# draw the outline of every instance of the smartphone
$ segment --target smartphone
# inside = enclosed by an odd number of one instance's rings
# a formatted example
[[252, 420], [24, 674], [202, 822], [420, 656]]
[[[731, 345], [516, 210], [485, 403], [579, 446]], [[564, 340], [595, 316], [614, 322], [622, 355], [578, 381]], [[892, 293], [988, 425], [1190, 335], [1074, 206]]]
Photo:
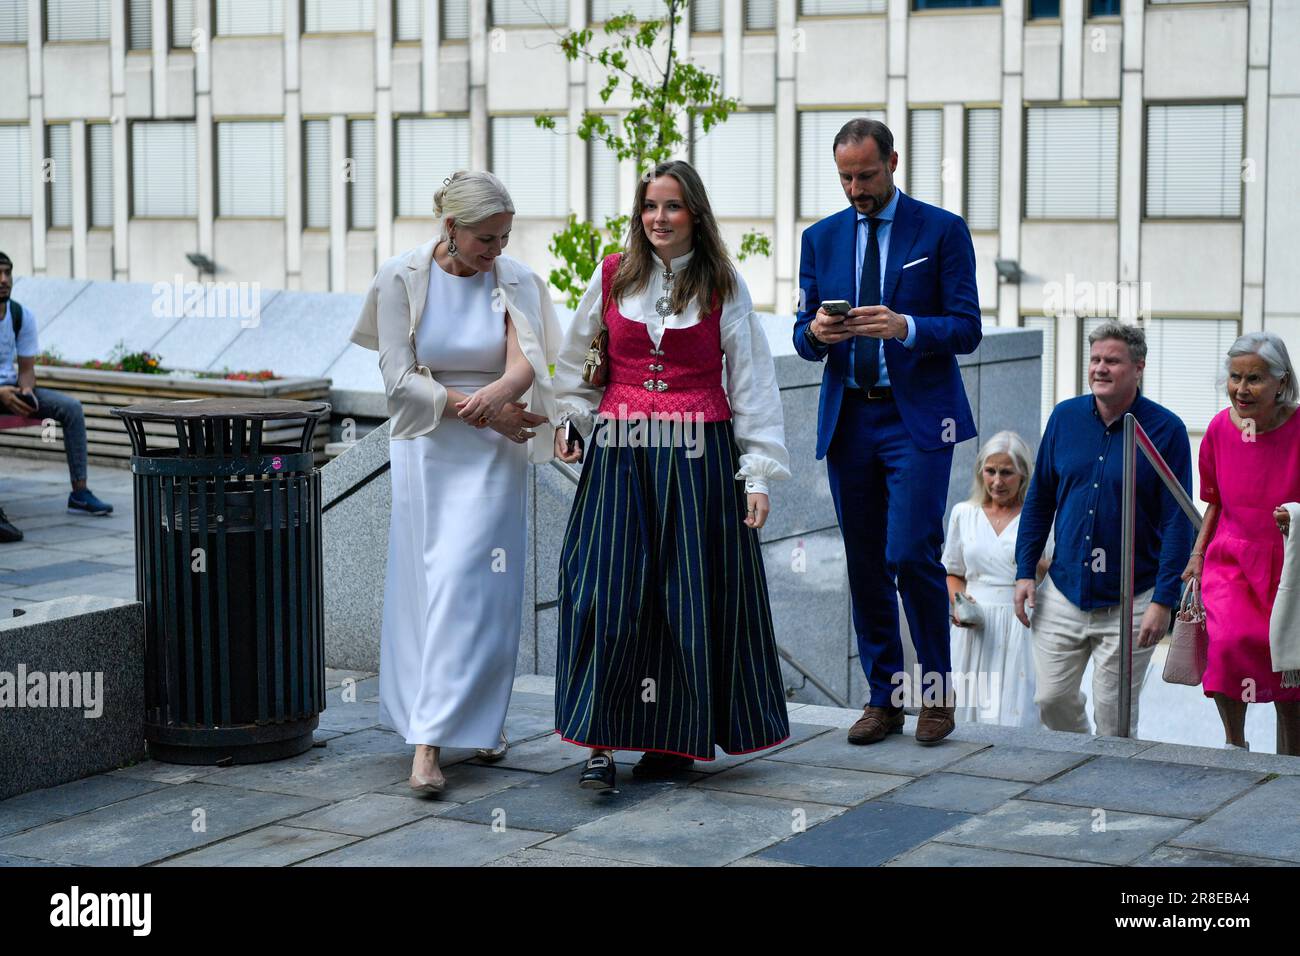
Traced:
[[852, 306], [847, 300], [826, 300], [821, 303], [821, 307], [828, 315], [837, 316], [846, 316]]
[[15, 395], [34, 412], [36, 411], [39, 406], [39, 402], [34, 394], [30, 394], [19, 392]]
[[[571, 420], [566, 422], [565, 427], [564, 439], [566, 450], [570, 451], [576, 447], [581, 453], [582, 449], [582, 439], [579, 431], [574, 423]], [[581, 454], [580, 455], [579, 460], [581, 460]]]

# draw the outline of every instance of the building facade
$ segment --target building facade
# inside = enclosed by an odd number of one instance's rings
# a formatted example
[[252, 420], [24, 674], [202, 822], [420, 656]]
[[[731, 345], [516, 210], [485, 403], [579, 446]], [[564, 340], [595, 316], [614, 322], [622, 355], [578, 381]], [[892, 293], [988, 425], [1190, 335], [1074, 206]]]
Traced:
[[[795, 308], [800, 231], [844, 205], [830, 144], [842, 122], [859, 114], [885, 119], [894, 132], [905, 191], [966, 216], [975, 243], [981, 306], [987, 322], [1040, 328], [1045, 336], [1044, 409], [1084, 387], [1087, 331], [1106, 316], [1145, 323], [1151, 343], [1145, 389], [1200, 431], [1224, 401], [1215, 380], [1224, 350], [1239, 332], [1266, 327], [1296, 342], [1300, 317], [1300, 56], [1300, 0], [1166, 3], [1118, 0], [694, 0], [673, 37], [674, 51], [716, 74], [742, 108], [681, 153], [698, 165], [732, 248], [752, 228], [771, 236], [773, 254], [741, 266], [758, 305], [785, 314]], [[627, 10], [647, 19], [665, 11], [663, 0], [0, 0], [0, 69], [11, 95], [0, 98], [0, 244], [23, 273], [152, 282], [201, 278], [187, 253], [215, 263], [215, 278], [300, 290], [363, 291], [380, 261], [433, 235], [432, 193], [455, 168], [491, 168], [507, 182], [518, 208], [509, 251], [545, 273], [549, 238], [571, 211], [583, 218], [627, 210], [639, 171], [571, 134], [586, 107], [618, 116], [626, 100], [601, 101], [601, 69], [564, 59], [558, 34]], [[557, 132], [535, 128], [539, 112], [557, 117]]]

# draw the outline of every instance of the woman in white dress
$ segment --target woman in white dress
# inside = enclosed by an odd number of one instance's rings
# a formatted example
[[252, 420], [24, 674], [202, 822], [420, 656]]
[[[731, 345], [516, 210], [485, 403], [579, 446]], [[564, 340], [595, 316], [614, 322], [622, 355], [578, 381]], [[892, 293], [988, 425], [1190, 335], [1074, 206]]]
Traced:
[[513, 683], [521, 624], [525, 556], [527, 463], [551, 458], [553, 401], [548, 372], [561, 334], [545, 283], [521, 263], [501, 254], [509, 236], [515, 209], [505, 188], [491, 173], [459, 171], [435, 195], [435, 213], [444, 226], [439, 238], [384, 263], [375, 278], [352, 341], [378, 349], [389, 405], [392, 502], [380, 652], [380, 721], [416, 746], [410, 787], [435, 794], [446, 786], [438, 760], [441, 747], [476, 748], [487, 760], [505, 755], [504, 723]]
[[[953, 506], [943, 556], [952, 611], [951, 657], [958, 708], [956, 720], [1018, 726], [1038, 726], [1031, 634], [1014, 616], [1016, 538], [1020, 513], [1032, 471], [1033, 457], [1024, 441], [1014, 432], [1002, 431], [988, 440], [977, 455], [971, 499]], [[981, 620], [971, 624], [959, 620], [958, 594]], [[1050, 537], [1036, 573], [1040, 581], [1051, 561], [1053, 542]]]

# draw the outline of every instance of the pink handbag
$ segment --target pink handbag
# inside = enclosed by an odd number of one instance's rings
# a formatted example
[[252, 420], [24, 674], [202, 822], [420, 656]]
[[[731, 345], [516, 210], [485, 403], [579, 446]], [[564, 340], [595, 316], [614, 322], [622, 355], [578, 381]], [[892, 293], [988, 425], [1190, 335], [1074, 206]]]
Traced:
[[1163, 678], [1165, 682], [1194, 686], [1201, 685], [1207, 665], [1208, 639], [1205, 620], [1205, 611], [1201, 599], [1199, 578], [1192, 577], [1185, 589], [1176, 618], [1163, 671]]

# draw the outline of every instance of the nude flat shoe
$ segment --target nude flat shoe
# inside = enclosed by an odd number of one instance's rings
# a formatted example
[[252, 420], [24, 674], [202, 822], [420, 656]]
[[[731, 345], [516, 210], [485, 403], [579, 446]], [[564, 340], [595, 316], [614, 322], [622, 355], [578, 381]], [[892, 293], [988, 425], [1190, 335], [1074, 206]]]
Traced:
[[426, 778], [418, 774], [412, 773], [409, 779], [408, 784], [411, 789], [416, 791], [420, 791], [432, 794], [440, 794], [445, 790], [446, 784], [445, 778], [441, 780], [437, 780], [430, 778]]
[[508, 752], [509, 744], [506, 736], [503, 731], [500, 738], [501, 743], [499, 747], [491, 749], [478, 749], [476, 752], [477, 758], [485, 762], [494, 763], [504, 758]]

